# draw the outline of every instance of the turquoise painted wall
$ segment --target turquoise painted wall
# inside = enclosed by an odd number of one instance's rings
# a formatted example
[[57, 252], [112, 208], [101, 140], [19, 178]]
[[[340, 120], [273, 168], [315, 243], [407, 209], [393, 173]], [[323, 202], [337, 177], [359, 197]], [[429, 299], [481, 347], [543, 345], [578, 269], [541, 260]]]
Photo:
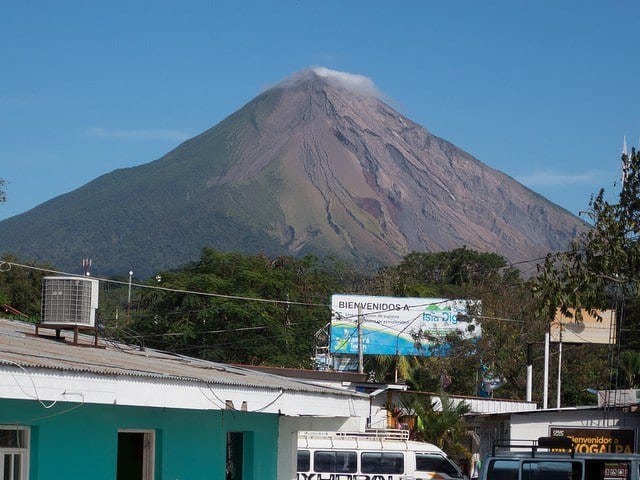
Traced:
[[87, 480], [112, 480], [116, 479], [117, 451], [117, 433], [119, 429], [134, 429], [155, 430], [156, 439], [155, 458], [156, 463], [155, 480], [224, 480], [227, 432], [246, 432], [244, 449], [245, 455], [244, 480], [253, 479], [268, 480], [277, 478], [277, 462], [278, 415], [232, 411], [194, 411], [190, 410], [99, 405], [60, 403], [46, 410], [38, 401], [0, 400], [0, 425], [31, 426], [30, 476], [31, 480]]

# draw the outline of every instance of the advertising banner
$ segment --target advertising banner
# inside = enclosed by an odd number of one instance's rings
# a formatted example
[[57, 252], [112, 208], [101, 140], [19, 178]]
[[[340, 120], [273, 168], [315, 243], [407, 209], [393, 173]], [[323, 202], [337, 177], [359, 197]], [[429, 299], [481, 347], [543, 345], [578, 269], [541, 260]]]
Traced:
[[565, 436], [571, 438], [574, 444], [575, 453], [636, 453], [636, 429], [628, 428], [615, 429], [609, 428], [550, 427], [550, 436]]
[[612, 344], [616, 343], [616, 333], [615, 310], [610, 310], [598, 311], [599, 318], [583, 310], [581, 321], [577, 322], [575, 317], [566, 317], [558, 310], [553, 321], [550, 325], [550, 339], [552, 342], [573, 343], [585, 343]]
[[456, 331], [466, 338], [479, 337], [482, 331], [474, 319], [466, 318], [469, 313], [479, 314], [480, 301], [441, 299], [437, 298], [381, 297], [354, 295], [332, 295], [332, 312], [330, 352], [336, 354], [358, 354], [358, 317], [360, 313], [363, 354], [397, 355], [442, 356], [447, 354], [447, 345], [443, 343], [444, 336]]

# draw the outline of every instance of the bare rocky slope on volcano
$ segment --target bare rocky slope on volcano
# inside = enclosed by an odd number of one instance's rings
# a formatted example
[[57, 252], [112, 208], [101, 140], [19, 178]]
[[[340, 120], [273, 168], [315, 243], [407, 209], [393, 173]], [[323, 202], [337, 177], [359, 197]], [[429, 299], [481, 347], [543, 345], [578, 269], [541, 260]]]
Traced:
[[216, 126], [187, 141], [154, 162], [108, 173], [73, 191], [53, 199], [25, 213], [0, 222], [0, 252], [17, 254], [21, 258], [47, 261], [60, 268], [77, 270], [81, 258], [92, 257], [96, 274], [122, 274], [133, 268], [142, 276], [197, 260], [203, 247], [272, 255], [332, 254], [366, 266], [393, 264], [412, 251], [444, 251], [463, 246], [481, 251], [496, 252], [515, 262], [563, 249], [585, 225], [579, 218], [416, 124], [374, 96], [356, 92], [335, 79], [308, 69], [259, 95]]

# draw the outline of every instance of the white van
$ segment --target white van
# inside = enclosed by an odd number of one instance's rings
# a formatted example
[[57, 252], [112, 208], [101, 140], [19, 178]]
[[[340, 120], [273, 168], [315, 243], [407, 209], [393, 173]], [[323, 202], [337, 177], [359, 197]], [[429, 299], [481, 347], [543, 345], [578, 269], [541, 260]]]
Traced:
[[451, 461], [442, 450], [432, 444], [408, 440], [408, 432], [395, 430], [360, 432], [299, 432], [297, 459], [297, 480], [428, 480], [435, 479], [450, 480], [454, 479], [461, 480], [465, 478], [458, 466]]

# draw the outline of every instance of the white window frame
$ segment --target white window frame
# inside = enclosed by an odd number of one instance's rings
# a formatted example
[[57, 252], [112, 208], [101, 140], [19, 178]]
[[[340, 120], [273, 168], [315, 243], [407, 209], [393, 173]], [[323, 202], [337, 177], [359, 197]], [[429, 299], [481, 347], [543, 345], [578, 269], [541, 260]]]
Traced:
[[[11, 425], [0, 425], [0, 430], [5, 430], [18, 431], [23, 433], [24, 441], [24, 445], [15, 447], [5, 447], [0, 444], [0, 475], [4, 475], [4, 463], [5, 455], [11, 455], [18, 458], [20, 463], [20, 480], [29, 480], [29, 464], [30, 442], [30, 427]], [[10, 473], [10, 478], [13, 479], [13, 470]]]
[[155, 434], [156, 434], [155, 430], [141, 429], [118, 429], [118, 433], [139, 433], [143, 434], [143, 450], [144, 454], [143, 461], [143, 470], [142, 474], [143, 480], [153, 480], [155, 472], [155, 451], [156, 445]]

